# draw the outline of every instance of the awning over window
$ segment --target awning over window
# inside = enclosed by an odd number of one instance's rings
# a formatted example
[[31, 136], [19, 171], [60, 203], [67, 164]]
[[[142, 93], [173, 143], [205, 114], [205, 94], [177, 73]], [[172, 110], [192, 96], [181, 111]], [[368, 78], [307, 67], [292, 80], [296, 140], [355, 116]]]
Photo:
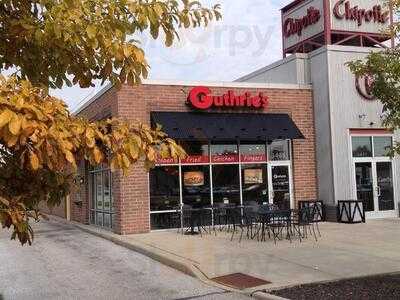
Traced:
[[151, 121], [153, 125], [160, 124], [165, 132], [172, 138], [178, 140], [202, 140], [233, 141], [237, 140], [246, 141], [264, 141], [282, 139], [303, 139], [304, 137], [291, 118], [286, 114], [276, 114], [272, 113], [268, 114], [236, 113], [212, 113], [178, 112], [151, 112]]

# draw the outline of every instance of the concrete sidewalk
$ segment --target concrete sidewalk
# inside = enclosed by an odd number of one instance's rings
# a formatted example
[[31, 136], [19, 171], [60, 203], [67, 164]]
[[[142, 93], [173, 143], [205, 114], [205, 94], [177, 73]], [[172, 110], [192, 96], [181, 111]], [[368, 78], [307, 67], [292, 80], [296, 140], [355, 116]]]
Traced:
[[272, 289], [306, 283], [326, 281], [400, 271], [400, 240], [396, 237], [400, 236], [400, 219], [371, 220], [364, 224], [357, 224], [351, 225], [332, 223], [325, 223], [320, 225], [322, 236], [317, 242], [311, 237], [301, 243], [297, 240], [292, 242], [286, 241], [279, 241], [275, 246], [273, 241], [261, 242], [243, 239], [242, 243], [238, 243], [238, 235], [231, 243], [230, 234], [218, 231], [217, 236], [206, 234], [202, 236], [184, 236], [173, 231], [155, 232], [147, 234], [124, 236], [119, 236], [91, 226], [78, 225], [83, 229], [109, 239], [182, 271], [203, 280], [208, 280], [215, 277], [239, 272], [257, 277], [273, 283], [258, 288]]

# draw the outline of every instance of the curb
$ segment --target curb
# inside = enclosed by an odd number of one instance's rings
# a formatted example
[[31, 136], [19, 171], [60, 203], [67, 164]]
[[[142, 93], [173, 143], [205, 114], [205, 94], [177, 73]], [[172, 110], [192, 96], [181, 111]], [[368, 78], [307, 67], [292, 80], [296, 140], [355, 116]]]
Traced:
[[270, 294], [263, 292], [256, 292], [251, 295], [251, 296], [256, 299], [263, 300], [290, 300], [286, 298], [284, 298]]
[[217, 283], [209, 279], [197, 266], [178, 257], [174, 258], [169, 257], [157, 248], [133, 242], [124, 241], [123, 237], [111, 232], [106, 231], [102, 229], [83, 224], [73, 221], [69, 221], [59, 217], [51, 215], [48, 215], [49, 219], [50, 220], [67, 224], [72, 225], [85, 232], [112, 242], [120, 246], [139, 253], [160, 263], [197, 279], [208, 285], [210, 285], [227, 291], [239, 293], [249, 296], [256, 299], [265, 300], [288, 300], [288, 299], [269, 294], [261, 291], [253, 292], [246, 292], [223, 285]]

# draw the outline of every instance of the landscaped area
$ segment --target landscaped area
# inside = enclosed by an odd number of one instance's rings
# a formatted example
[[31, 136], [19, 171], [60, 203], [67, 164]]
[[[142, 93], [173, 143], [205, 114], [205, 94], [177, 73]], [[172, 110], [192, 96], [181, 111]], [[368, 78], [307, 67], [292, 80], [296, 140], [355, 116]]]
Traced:
[[350, 299], [383, 299], [387, 300], [400, 298], [400, 274], [381, 275], [348, 280], [344, 280], [328, 283], [305, 285], [281, 290], [270, 293], [272, 294], [289, 299], [303, 300], [322, 299], [328, 300], [333, 299], [339, 299], [343, 300]]

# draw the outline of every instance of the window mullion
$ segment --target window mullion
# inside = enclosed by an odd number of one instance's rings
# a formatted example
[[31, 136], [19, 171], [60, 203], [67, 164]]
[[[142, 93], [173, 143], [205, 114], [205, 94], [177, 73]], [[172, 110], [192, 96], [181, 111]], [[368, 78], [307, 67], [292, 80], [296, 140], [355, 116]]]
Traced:
[[239, 140], [237, 148], [238, 147], [239, 162], [239, 166], [238, 170], [239, 174], [239, 185], [240, 201], [240, 205], [243, 205], [243, 195], [242, 180], [242, 176], [241, 155], [240, 142]]

